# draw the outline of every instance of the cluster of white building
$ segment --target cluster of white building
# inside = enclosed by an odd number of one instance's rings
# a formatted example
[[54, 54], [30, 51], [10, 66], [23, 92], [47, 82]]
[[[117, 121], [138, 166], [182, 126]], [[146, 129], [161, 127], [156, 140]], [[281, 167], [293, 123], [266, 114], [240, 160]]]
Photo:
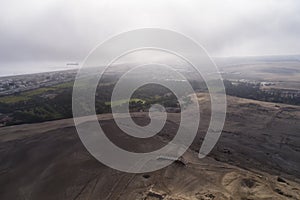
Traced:
[[23, 75], [11, 77], [4, 77], [0, 79], [0, 96], [8, 95], [16, 93], [34, 89], [38, 89], [36, 88], [51, 86], [57, 84], [74, 80], [76, 72], [74, 71], [60, 71], [58, 72], [53, 72], [41, 73], [37, 74]]

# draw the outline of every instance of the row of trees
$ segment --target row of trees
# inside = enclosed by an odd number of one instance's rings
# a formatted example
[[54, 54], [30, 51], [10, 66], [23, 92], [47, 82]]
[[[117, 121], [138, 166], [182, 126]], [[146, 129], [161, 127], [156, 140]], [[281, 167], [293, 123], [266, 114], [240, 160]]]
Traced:
[[283, 90], [279, 89], [267, 90], [263, 90], [260, 88], [260, 84], [256, 84], [243, 82], [240, 82], [234, 85], [231, 81], [225, 80], [224, 83], [225, 88], [228, 95], [236, 96], [238, 97], [251, 99], [270, 102], [281, 103], [289, 104], [294, 105], [300, 105], [300, 96], [296, 94], [288, 94], [283, 91]]

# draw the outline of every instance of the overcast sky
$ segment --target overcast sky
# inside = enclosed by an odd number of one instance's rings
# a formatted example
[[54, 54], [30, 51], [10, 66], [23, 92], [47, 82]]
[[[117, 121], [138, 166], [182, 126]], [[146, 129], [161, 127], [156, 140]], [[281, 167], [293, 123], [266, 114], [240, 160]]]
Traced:
[[185, 34], [193, 38], [203, 45], [211, 56], [236, 56], [259, 55], [292, 54], [300, 54], [300, 0], [219, 0], [193, 0], [156, 0], [122, 0], [118, 1], [110, 0], [71, 0], [67, 1], [57, 0], [1, 0], [0, 5], [0, 74], [13, 73], [26, 70], [39, 71], [64, 67], [67, 62], [81, 62], [92, 48], [112, 35], [128, 30], [145, 27], [154, 27], [171, 29]]

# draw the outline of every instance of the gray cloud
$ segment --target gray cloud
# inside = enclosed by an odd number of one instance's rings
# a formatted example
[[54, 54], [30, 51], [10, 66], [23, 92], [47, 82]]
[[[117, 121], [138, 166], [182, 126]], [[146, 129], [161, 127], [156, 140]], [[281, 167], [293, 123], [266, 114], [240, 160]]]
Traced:
[[39, 62], [51, 64], [55, 62], [63, 64], [69, 61], [75, 61], [80, 62], [92, 48], [112, 35], [127, 30], [144, 27], [157, 27], [175, 30], [192, 37], [205, 47], [212, 56], [234, 56], [280, 54], [295, 54], [300, 53], [300, 3], [296, 0], [281, 1], [277, 0], [268, 0], [264, 1], [258, 0], [220, 0], [200, 1], [196, 0], [184, 1], [175, 1], [171, 0], [165, 1], [142, 1], [138, 0], [122, 1], [85, 1], [31, 0], [25, 1], [12, 0], [1, 2], [0, 11], [0, 69], [9, 66], [9, 63], [28, 63]]

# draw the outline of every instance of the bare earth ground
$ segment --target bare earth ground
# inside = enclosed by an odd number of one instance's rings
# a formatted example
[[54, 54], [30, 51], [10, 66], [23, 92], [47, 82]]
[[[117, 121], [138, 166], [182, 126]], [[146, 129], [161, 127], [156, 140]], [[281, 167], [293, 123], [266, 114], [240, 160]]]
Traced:
[[[199, 161], [197, 154], [209, 120], [209, 103], [207, 94], [199, 94], [199, 100], [202, 110], [201, 121], [198, 136], [191, 148], [185, 153], [184, 158], [187, 162], [186, 166], [175, 163], [161, 170], [146, 174], [131, 174], [119, 172], [109, 168], [100, 163], [89, 154], [79, 139], [72, 119], [61, 120], [36, 124], [0, 128], [0, 199], [98, 199], [103, 200], [117, 199], [132, 200], [136, 199], [151, 200], [160, 200], [164, 199], [175, 200], [196, 199], [194, 200], [231, 199], [253, 200], [262, 199], [300, 199], [300, 123], [300, 107], [286, 105], [261, 102], [231, 97], [228, 97], [228, 112], [225, 127], [221, 137], [217, 145], [208, 157]], [[136, 151], [148, 151], [162, 146], [174, 136], [179, 119], [179, 114], [170, 114], [165, 128], [156, 136], [145, 142], [139, 142], [123, 134], [115, 125], [110, 114], [100, 115], [101, 124], [111, 140], [125, 149]], [[147, 122], [146, 113], [133, 113], [136, 122], [142, 124]]]

